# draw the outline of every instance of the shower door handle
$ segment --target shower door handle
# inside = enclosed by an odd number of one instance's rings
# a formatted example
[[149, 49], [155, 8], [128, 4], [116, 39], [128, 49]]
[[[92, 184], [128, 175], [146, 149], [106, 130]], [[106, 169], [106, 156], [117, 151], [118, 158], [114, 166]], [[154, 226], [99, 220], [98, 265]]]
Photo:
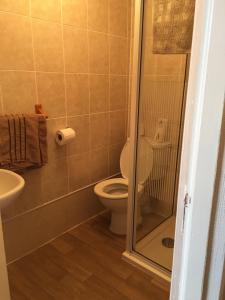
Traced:
[[182, 226], [182, 233], [184, 232], [185, 222], [187, 210], [189, 206], [190, 202], [191, 204], [191, 199], [188, 193], [185, 194], [184, 203], [183, 217]]

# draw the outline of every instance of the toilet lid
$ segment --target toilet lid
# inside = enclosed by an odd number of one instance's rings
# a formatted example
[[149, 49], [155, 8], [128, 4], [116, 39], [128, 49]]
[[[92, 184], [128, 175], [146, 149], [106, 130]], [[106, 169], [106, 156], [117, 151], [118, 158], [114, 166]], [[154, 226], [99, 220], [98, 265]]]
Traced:
[[[137, 170], [138, 178], [138, 183], [144, 183], [147, 179], [148, 178], [153, 167], [153, 151], [150, 144], [145, 137], [140, 137], [138, 145], [138, 163], [137, 161], [138, 166]], [[129, 175], [130, 167], [130, 140], [128, 139], [122, 150], [120, 158], [120, 166], [122, 177], [128, 179]]]

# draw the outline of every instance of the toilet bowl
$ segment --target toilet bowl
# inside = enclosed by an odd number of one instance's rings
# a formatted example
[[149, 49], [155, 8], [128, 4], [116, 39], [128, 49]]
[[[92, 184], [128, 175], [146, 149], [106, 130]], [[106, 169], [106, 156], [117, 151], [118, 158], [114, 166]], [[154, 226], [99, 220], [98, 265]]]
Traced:
[[[94, 189], [95, 194], [97, 194], [101, 203], [107, 208], [111, 211], [111, 218], [110, 229], [113, 233], [121, 235], [125, 235], [126, 233], [127, 214], [128, 196], [128, 180], [124, 178], [115, 178], [113, 179], [105, 180], [96, 185]], [[138, 190], [139, 196], [143, 191], [143, 186], [138, 184]], [[139, 223], [141, 216], [139, 211], [139, 213]]]
[[[100, 202], [107, 208], [111, 211], [111, 220], [110, 229], [113, 233], [121, 235], [125, 235], [127, 226], [127, 216], [128, 194], [128, 181], [130, 158], [130, 143], [129, 139], [128, 139], [122, 150], [120, 158], [120, 168], [123, 178], [115, 178], [103, 181], [99, 183], [94, 187], [94, 191], [96, 195], [98, 195]], [[144, 188], [144, 183], [147, 179], [152, 169], [153, 165], [153, 155], [151, 147], [149, 143], [144, 139], [143, 139], [141, 143], [141, 147], [143, 156], [141, 154], [141, 162], [143, 158], [143, 162], [145, 166], [142, 170], [138, 175], [138, 198], [141, 198]], [[141, 224], [141, 216], [139, 204], [136, 210], [137, 217], [137, 223]]]

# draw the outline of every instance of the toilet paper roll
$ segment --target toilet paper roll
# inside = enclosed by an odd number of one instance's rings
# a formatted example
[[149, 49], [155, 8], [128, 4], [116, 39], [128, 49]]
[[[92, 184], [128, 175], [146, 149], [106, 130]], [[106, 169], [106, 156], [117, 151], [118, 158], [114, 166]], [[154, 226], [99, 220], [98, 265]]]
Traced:
[[56, 133], [56, 143], [61, 146], [65, 145], [73, 141], [76, 136], [76, 132], [71, 128], [65, 128], [67, 129], [58, 130]]

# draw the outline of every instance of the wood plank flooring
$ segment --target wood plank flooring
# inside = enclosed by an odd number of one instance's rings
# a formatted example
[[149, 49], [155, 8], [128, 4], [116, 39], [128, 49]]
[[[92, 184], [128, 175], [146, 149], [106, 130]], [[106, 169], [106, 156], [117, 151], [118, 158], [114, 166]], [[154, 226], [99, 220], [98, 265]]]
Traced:
[[10, 264], [8, 268], [10, 287], [12, 300], [50, 300], [54, 299], [61, 300], [155, 300], [169, 300], [169, 286], [159, 278], [152, 276], [152, 277], [137, 269], [121, 259], [121, 255], [125, 248], [125, 238], [114, 235], [108, 230], [109, 220], [108, 215], [102, 215], [97, 217], [61, 236], [53, 241], [14, 263]]

